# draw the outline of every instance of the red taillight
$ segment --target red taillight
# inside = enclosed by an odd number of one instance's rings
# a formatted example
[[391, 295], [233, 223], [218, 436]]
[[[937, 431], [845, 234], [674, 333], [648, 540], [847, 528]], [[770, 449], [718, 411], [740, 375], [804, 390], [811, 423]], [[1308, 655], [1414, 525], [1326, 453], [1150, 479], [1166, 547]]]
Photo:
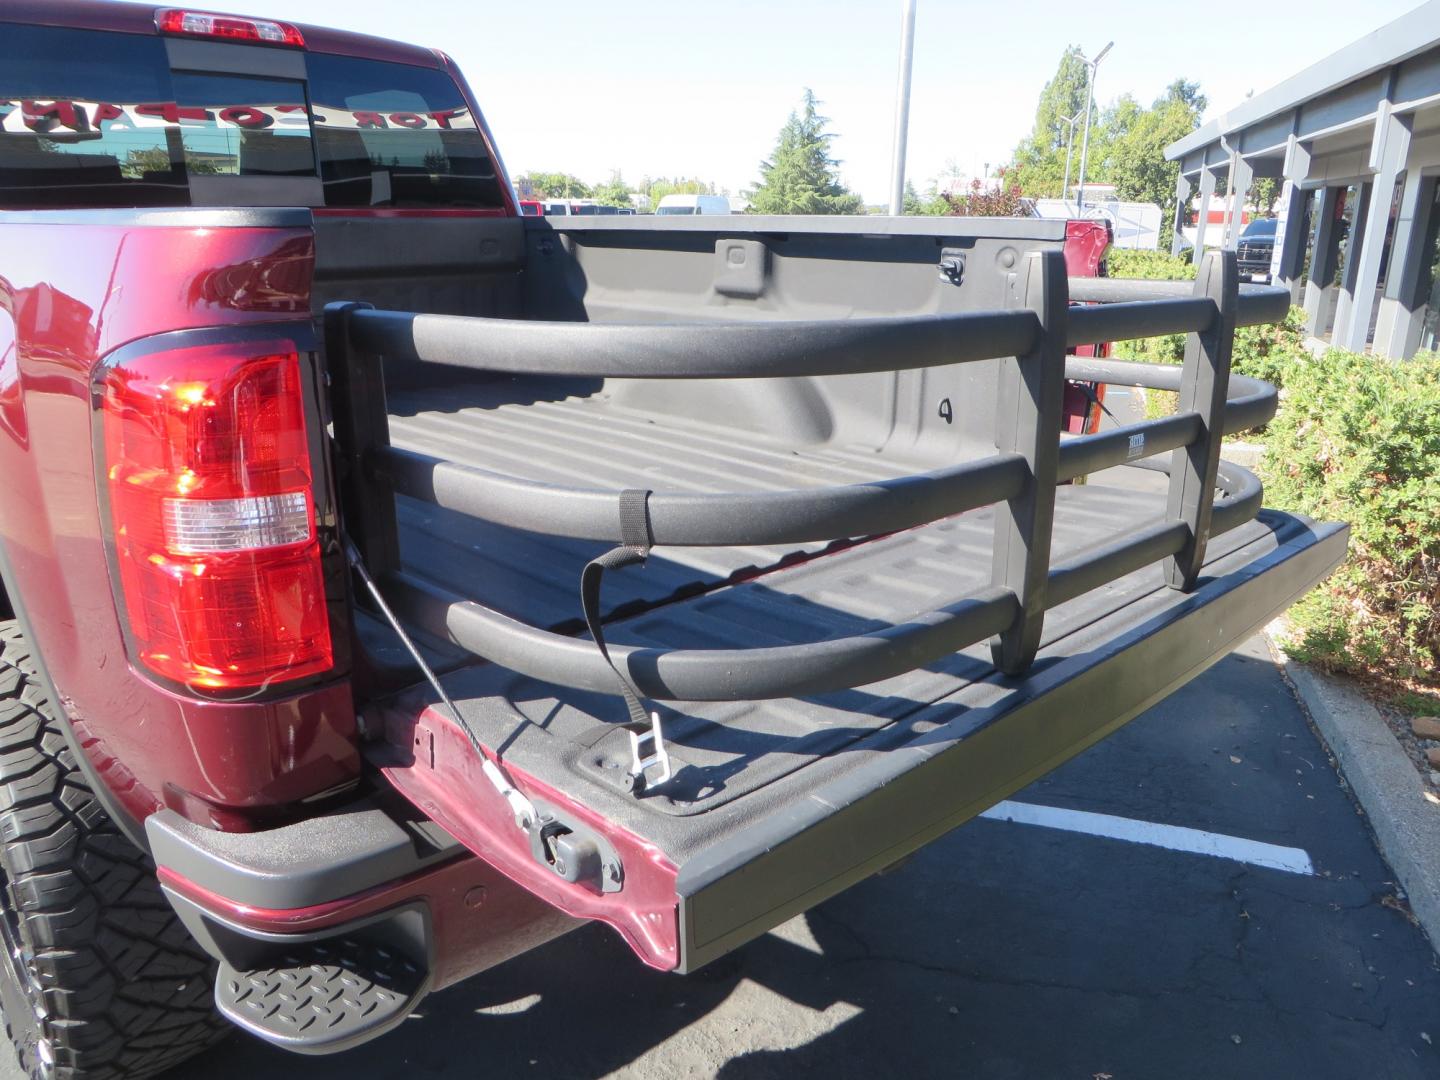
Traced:
[[272, 345], [260, 356], [230, 346], [209, 345], [142, 356], [109, 368], [102, 386], [105, 465], [120, 589], [138, 659], [155, 673], [183, 684], [215, 689], [252, 688], [324, 672], [332, 667], [333, 657], [313, 499], [312, 477], [298, 354]]
[[305, 43], [301, 31], [294, 25], [282, 22], [181, 9], [162, 9], [156, 12], [156, 24], [159, 32], [228, 39], [226, 40], [304, 48]]

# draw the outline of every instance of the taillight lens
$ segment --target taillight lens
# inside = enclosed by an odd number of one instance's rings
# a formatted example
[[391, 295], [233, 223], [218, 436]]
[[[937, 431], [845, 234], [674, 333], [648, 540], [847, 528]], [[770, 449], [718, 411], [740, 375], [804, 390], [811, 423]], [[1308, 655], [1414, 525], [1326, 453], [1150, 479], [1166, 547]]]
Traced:
[[157, 674], [187, 685], [220, 690], [253, 688], [325, 672], [334, 665], [315, 512], [305, 406], [298, 354], [282, 348], [239, 354], [234, 346], [209, 345], [141, 356], [108, 369], [102, 387], [105, 465], [119, 584], [138, 660]]
[[304, 47], [304, 36], [296, 26], [284, 22], [180, 9], [160, 9], [156, 15], [156, 24], [161, 33], [192, 35], [263, 44]]

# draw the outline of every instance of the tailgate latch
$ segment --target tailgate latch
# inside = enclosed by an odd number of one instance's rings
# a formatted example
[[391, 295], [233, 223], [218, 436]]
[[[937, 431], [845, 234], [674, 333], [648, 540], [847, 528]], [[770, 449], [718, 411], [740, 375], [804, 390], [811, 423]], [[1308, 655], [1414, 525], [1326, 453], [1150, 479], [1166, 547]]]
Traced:
[[650, 727], [639, 730], [634, 726], [627, 726], [631, 750], [631, 767], [628, 775], [632, 793], [638, 795], [648, 787], [665, 784], [672, 776], [671, 760], [665, 742], [658, 712], [650, 711]]
[[940, 280], [958, 286], [963, 284], [966, 260], [964, 251], [954, 248], [943, 248], [937, 267]]

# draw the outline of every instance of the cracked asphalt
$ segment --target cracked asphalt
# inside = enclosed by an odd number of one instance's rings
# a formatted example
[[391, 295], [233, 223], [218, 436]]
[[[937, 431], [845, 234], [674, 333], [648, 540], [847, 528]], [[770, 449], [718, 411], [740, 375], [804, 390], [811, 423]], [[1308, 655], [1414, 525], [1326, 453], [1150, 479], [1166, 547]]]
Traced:
[[862, 884], [693, 977], [649, 971], [606, 929], [591, 926], [426, 1001], [421, 1014], [384, 1039], [336, 1058], [296, 1059], [240, 1036], [174, 1074], [181, 1078], [564, 1077], [874, 1078], [884, 1076], [1135, 1080], [1139, 1078], [1440, 1077], [1440, 972], [1431, 948], [1408, 916], [1363, 820], [1258, 639], [1114, 736], [1018, 795], [1018, 800], [1203, 829], [1307, 850], [1317, 875], [1301, 876], [1215, 858], [1012, 823], [979, 819], [930, 846], [901, 868]]

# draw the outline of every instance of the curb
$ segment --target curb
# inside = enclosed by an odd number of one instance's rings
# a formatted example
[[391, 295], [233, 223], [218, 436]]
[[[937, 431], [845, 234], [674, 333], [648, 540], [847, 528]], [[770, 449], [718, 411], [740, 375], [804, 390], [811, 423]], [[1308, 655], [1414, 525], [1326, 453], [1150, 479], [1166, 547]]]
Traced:
[[1440, 948], [1440, 805], [1424, 798], [1424, 783], [1418, 771], [1375, 708], [1362, 695], [1343, 680], [1323, 675], [1289, 658], [1275, 639], [1274, 623], [1264, 632], [1277, 664], [1328, 747], [1374, 833], [1382, 856], [1392, 869], [1415, 916], [1433, 947]]
[[1261, 462], [1264, 456], [1265, 448], [1263, 444], [1235, 440], [1226, 442], [1222, 446], [1221, 456], [1224, 460], [1248, 469], [1255, 469]]

